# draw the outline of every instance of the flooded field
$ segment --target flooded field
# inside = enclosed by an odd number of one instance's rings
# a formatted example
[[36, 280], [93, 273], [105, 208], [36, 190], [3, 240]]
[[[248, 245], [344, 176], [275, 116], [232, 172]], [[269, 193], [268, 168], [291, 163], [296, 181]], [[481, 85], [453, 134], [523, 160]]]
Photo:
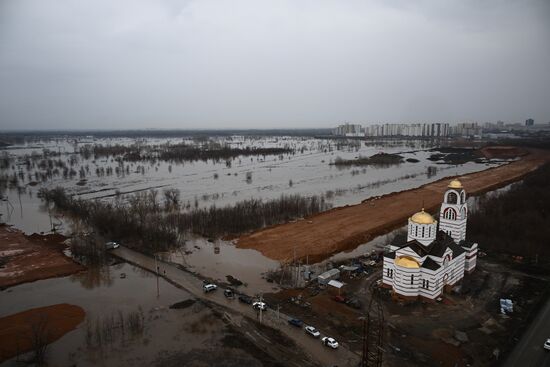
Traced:
[[[160, 201], [164, 200], [162, 193], [168, 189], [177, 189], [180, 209], [184, 211], [198, 208], [221, 207], [252, 198], [266, 200], [279, 198], [282, 194], [318, 195], [332, 207], [356, 204], [367, 198], [413, 188], [443, 177], [479, 171], [502, 164], [502, 160], [476, 160], [454, 165], [430, 158], [440, 143], [424, 141], [392, 141], [370, 142], [355, 140], [333, 140], [293, 137], [253, 137], [232, 136], [211, 138], [207, 141], [194, 139], [160, 139], [98, 138], [88, 137], [29, 142], [9, 147], [2, 152], [3, 162], [0, 173], [6, 183], [3, 189], [4, 199], [0, 206], [1, 219], [26, 233], [49, 232], [53, 227], [68, 235], [80, 230], [72, 221], [46, 208], [38, 196], [40, 188], [62, 187], [75, 197], [90, 200], [96, 199], [108, 201], [124, 199], [124, 194], [156, 190]], [[265, 282], [265, 273], [278, 267], [280, 263], [266, 258], [254, 250], [237, 249], [230, 241], [215, 240], [211, 243], [197, 236], [184, 234], [181, 247], [162, 255], [166, 260], [181, 264], [206, 277], [222, 281], [229, 275], [238, 279], [254, 291], [271, 291], [273, 286]], [[141, 147], [147, 151], [182, 144], [189, 147], [222, 146], [241, 149], [285, 149], [287, 153], [232, 157], [227, 159], [184, 160], [149, 159], [145, 160], [126, 159], [119, 155], [95, 156], [88, 151], [93, 147]], [[338, 159], [347, 160], [374, 155], [381, 152], [403, 156], [402, 163], [394, 165], [338, 166], [332, 164]], [[350, 257], [366, 249], [362, 246], [343, 257]]]
[[[104, 349], [91, 346], [87, 347], [87, 322], [95, 327], [97, 322], [101, 323], [108, 318], [122, 315], [126, 316], [136, 312], [143, 313], [146, 321], [146, 329], [155, 327], [151, 320], [161, 316], [171, 304], [190, 298], [189, 294], [173, 286], [160, 278], [157, 292], [157, 278], [151, 274], [128, 264], [118, 264], [116, 265], [94, 268], [69, 277], [49, 279], [16, 286], [2, 292], [2, 301], [0, 305], [0, 317], [5, 316], [27, 309], [61, 303], [67, 303], [80, 306], [86, 311], [86, 322], [51, 345], [48, 350], [48, 359], [52, 365], [71, 365], [78, 362], [78, 365], [110, 365], [102, 360], [109, 360], [108, 351], [112, 348], [136, 348], [135, 341], [124, 343], [119, 339], [110, 346], [105, 345]], [[143, 335], [136, 339], [140, 342], [137, 349], [156, 350], [161, 349], [149, 349], [142, 343], [150, 331], [146, 331]], [[155, 338], [163, 337], [163, 342], [168, 343], [168, 337], [164, 338], [162, 333], [155, 333]], [[11, 360], [1, 364], [7, 366], [15, 365], [15, 361]], [[165, 328], [170, 328], [170, 323], [166, 322]]]
[[[230, 159], [183, 162], [155, 161], [126, 162], [118, 157], [95, 157], [79, 153], [82, 147], [93, 144], [105, 146], [137, 144], [133, 139], [94, 139], [58, 140], [12, 146], [1, 154], [12, 158], [0, 172], [6, 179], [17, 178], [5, 193], [7, 199], [1, 209], [2, 219], [27, 232], [48, 231], [57, 220], [40, 211], [40, 200], [35, 196], [40, 188], [64, 187], [71, 193], [85, 199], [111, 199], [117, 195], [153, 189], [161, 191], [168, 188], [179, 189], [181, 207], [186, 208], [230, 205], [248, 198], [276, 199], [282, 194], [321, 195], [334, 206], [353, 204], [370, 197], [417, 186], [446, 176], [478, 171], [500, 164], [500, 161], [487, 161], [483, 164], [471, 162], [459, 165], [447, 164], [426, 160], [433, 152], [426, 151], [438, 145], [424, 141], [409, 141], [377, 143], [356, 141], [344, 141], [289, 137], [267, 138], [232, 137], [213, 139], [217, 143], [231, 147], [286, 148], [293, 152], [287, 154], [243, 157]], [[331, 165], [337, 157], [351, 159], [360, 156], [369, 156], [380, 152], [401, 154], [406, 159], [402, 164], [385, 167], [343, 167]], [[138, 141], [142, 145], [156, 146], [179, 143], [199, 145], [193, 140], [150, 139]], [[411, 157], [419, 162], [406, 162]]]

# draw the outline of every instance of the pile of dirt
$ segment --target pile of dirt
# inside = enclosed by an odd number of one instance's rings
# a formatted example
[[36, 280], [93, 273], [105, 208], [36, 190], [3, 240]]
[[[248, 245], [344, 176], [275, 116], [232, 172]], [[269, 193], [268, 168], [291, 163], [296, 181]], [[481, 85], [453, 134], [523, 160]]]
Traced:
[[44, 235], [34, 234], [27, 236], [20, 231], [3, 224], [0, 228], [0, 270], [0, 289], [2, 289], [24, 283], [49, 278], [69, 275], [81, 271], [84, 267], [63, 254], [63, 251], [66, 247], [65, 243], [66, 237], [59, 234], [52, 234]]
[[32, 309], [8, 316], [0, 318], [0, 362], [4, 361], [15, 356], [32, 350], [37, 343], [32, 340], [42, 340], [48, 344], [57, 340], [67, 333], [74, 329], [84, 320], [85, 314], [84, 310], [80, 307], [68, 304], [58, 304], [54, 305]]
[[[367, 200], [357, 205], [341, 207], [317, 214], [303, 220], [269, 227], [241, 237], [237, 241], [237, 248], [251, 248], [260, 251], [263, 255], [275, 260], [284, 261], [294, 258], [305, 259], [308, 255], [310, 261], [321, 261], [336, 253], [352, 249], [376, 237], [403, 225], [410, 215], [420, 210], [423, 203], [425, 209], [430, 212], [436, 212], [442, 201], [443, 195], [451, 178], [446, 178], [417, 188]], [[462, 182], [469, 196], [479, 194], [501, 187], [518, 180], [550, 160], [550, 152], [536, 149], [529, 149], [529, 154], [524, 156], [519, 160], [506, 165], [458, 177]]]

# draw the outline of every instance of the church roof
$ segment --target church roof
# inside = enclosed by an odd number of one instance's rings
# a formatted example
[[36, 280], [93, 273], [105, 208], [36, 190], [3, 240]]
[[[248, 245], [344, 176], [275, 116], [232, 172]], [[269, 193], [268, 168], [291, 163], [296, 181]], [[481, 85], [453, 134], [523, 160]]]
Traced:
[[440, 265], [432, 259], [428, 257], [424, 262], [422, 265], [422, 268], [425, 268], [430, 270], [434, 270], [434, 271], [440, 268]]
[[418, 224], [431, 224], [435, 223], [435, 221], [433, 217], [428, 213], [424, 211], [424, 207], [420, 212], [418, 212], [411, 216], [411, 221]]
[[404, 248], [408, 247], [416, 253], [421, 257], [427, 256], [429, 252], [426, 250], [429, 249], [416, 240], [413, 240], [408, 242], [403, 246], [400, 248]]
[[438, 231], [436, 238], [433, 242], [426, 246], [422, 244], [416, 240], [412, 240], [408, 242], [400, 244], [396, 243], [392, 243], [392, 245], [397, 246], [401, 249], [408, 248], [415, 252], [419, 257], [423, 257], [429, 255], [438, 257], [442, 257], [448, 248], [453, 252], [453, 258], [465, 252], [463, 248], [455, 243], [451, 236], [446, 233], [442, 231]]
[[395, 262], [396, 265], [406, 268], [420, 268], [420, 263], [419, 265], [418, 261], [411, 257], [407, 256], [398, 256], [400, 257], [396, 257]]
[[453, 257], [456, 257], [461, 254], [466, 252], [462, 247], [453, 242], [449, 246], [453, 252]]
[[474, 244], [475, 246], [475, 243], [471, 241], [463, 240], [459, 242], [459, 245], [462, 247], [471, 248]]
[[461, 181], [457, 180], [459, 179], [454, 179], [449, 183], [448, 188], [457, 189], [462, 189], [463, 187]]

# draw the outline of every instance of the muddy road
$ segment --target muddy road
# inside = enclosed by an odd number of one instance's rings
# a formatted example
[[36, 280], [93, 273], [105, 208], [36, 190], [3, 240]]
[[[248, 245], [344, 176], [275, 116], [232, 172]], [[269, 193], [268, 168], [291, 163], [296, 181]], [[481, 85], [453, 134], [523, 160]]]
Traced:
[[[377, 198], [372, 198], [357, 205], [336, 208], [302, 220], [267, 228], [242, 237], [237, 240], [237, 247], [255, 249], [271, 259], [288, 262], [295, 258], [302, 259], [308, 257], [310, 262], [321, 261], [336, 253], [352, 249], [380, 235], [405, 224], [408, 217], [423, 207], [428, 211], [434, 213], [439, 207], [450, 178], [446, 178], [422, 186], [418, 188], [390, 194]], [[459, 176], [468, 195], [477, 195], [503, 186], [521, 178], [550, 160], [550, 152], [534, 149], [530, 149], [528, 154], [509, 164], [479, 172]]]
[[[219, 288], [217, 291], [205, 294], [202, 288], [202, 281], [190, 273], [180, 269], [176, 266], [162, 262], [157, 262], [152, 258], [124, 247], [120, 247], [110, 253], [132, 264], [153, 272], [157, 266], [160, 274], [171, 283], [188, 291], [194, 296], [205, 301], [210, 302], [236, 312], [252, 320], [259, 320], [260, 316], [250, 305], [243, 304], [236, 299], [229, 300], [223, 296], [223, 289]], [[321, 365], [356, 366], [359, 360], [359, 356], [349, 350], [346, 346], [342, 345], [338, 350], [332, 350], [322, 345], [319, 339], [315, 339], [305, 334], [303, 330], [289, 325], [288, 321], [289, 317], [275, 310], [269, 309], [261, 315], [263, 324], [281, 332], [295, 342], [303, 351], [305, 358], [316, 361]], [[322, 336], [326, 336], [321, 329]]]

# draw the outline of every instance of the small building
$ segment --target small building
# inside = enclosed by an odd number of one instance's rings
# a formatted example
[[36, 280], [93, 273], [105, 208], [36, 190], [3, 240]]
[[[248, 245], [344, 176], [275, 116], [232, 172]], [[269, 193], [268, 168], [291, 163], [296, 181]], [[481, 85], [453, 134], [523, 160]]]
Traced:
[[342, 296], [341, 295], [341, 289], [344, 287], [345, 283], [335, 280], [330, 280], [328, 283], [329, 289], [329, 293], [331, 293], [334, 295]]
[[319, 284], [327, 285], [331, 280], [335, 280], [339, 279], [340, 275], [340, 270], [336, 268], [333, 268], [319, 275], [317, 279]]

